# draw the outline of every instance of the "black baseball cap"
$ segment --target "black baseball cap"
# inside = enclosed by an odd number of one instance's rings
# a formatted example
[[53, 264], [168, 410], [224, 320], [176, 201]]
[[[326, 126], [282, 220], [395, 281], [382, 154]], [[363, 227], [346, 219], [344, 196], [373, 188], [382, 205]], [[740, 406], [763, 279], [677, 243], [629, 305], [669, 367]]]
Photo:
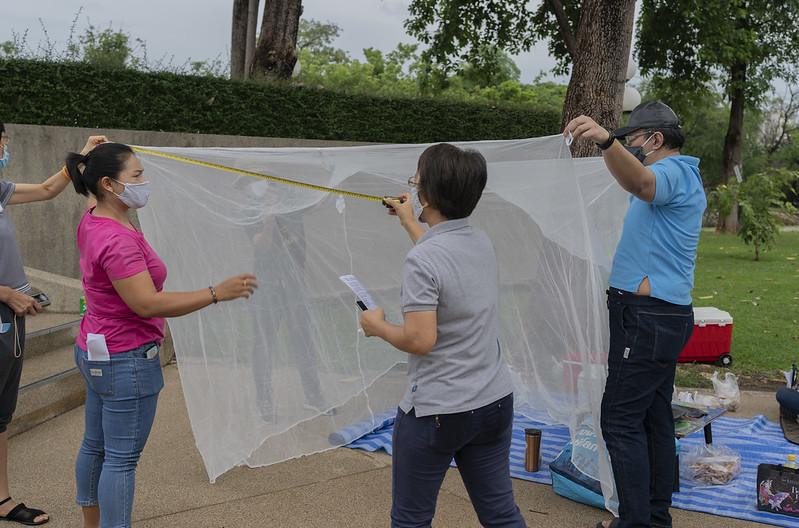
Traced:
[[656, 128], [681, 128], [680, 120], [671, 108], [662, 102], [656, 100], [652, 100], [639, 104], [631, 113], [626, 126], [617, 129], [613, 131], [615, 137], [623, 139], [628, 134], [639, 129]]

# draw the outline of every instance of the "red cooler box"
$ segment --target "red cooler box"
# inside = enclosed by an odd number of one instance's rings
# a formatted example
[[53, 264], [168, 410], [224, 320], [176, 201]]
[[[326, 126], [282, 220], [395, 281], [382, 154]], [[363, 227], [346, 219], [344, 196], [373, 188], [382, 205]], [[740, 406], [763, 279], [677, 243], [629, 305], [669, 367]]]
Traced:
[[689, 341], [679, 356], [679, 362], [714, 362], [721, 366], [729, 366], [733, 362], [730, 353], [733, 319], [729, 313], [713, 307], [693, 307], [695, 322], [694, 331]]

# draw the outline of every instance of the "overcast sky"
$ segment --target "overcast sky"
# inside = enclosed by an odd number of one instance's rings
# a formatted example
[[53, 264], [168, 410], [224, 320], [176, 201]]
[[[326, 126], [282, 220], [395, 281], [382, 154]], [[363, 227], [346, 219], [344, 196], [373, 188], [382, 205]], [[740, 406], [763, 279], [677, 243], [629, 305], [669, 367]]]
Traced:
[[[34, 49], [41, 45], [49, 49], [47, 37], [57, 51], [63, 51], [70, 34], [70, 28], [79, 10], [75, 31], [75, 40], [92, 24], [99, 32], [109, 27], [145, 41], [150, 60], [174, 57], [173, 64], [181, 65], [189, 60], [196, 61], [221, 59], [226, 65], [229, 59], [232, 0], [207, 0], [203, 2], [187, 2], [183, 0], [24, 0], [6, 4], [0, 14], [0, 42], [11, 40], [14, 32], [21, 37], [27, 32], [27, 45]], [[411, 43], [416, 41], [404, 33], [403, 22], [407, 17], [409, 0], [303, 0], [303, 18], [336, 23], [342, 30], [334, 45], [349, 52], [351, 57], [363, 61], [362, 48], [372, 47], [386, 53], [395, 49], [398, 42]], [[554, 66], [554, 60], [548, 57], [545, 45], [541, 43], [535, 50], [514, 58], [521, 72], [521, 82], [531, 83], [542, 71], [546, 73]], [[567, 84], [569, 78], [547, 74], [545, 79]]]

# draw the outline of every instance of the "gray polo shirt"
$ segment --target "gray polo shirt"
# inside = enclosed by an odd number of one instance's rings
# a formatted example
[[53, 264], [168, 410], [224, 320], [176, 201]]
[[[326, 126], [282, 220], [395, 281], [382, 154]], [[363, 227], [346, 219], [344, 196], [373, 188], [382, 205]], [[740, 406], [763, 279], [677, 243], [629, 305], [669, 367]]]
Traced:
[[403, 313], [415, 311], [437, 311], [437, 341], [428, 355], [409, 354], [408, 386], [399, 407], [406, 412], [414, 408], [416, 416], [457, 413], [480, 408], [512, 393], [510, 376], [499, 347], [498, 290], [498, 268], [495, 251], [486, 233], [469, 225], [468, 218], [443, 222], [430, 228], [409, 252], [404, 262], [401, 301]]
[[0, 284], [26, 293], [31, 290], [25, 274], [13, 224], [7, 214], [6, 206], [15, 190], [15, 184], [0, 179]]

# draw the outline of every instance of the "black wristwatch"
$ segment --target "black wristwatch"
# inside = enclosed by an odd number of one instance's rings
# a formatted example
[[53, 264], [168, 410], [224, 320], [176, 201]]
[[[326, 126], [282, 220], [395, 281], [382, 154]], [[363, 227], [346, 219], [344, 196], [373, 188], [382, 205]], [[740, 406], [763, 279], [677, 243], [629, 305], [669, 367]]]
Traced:
[[609, 132], [609, 137], [606, 142], [601, 144], [597, 143], [596, 144], [600, 149], [604, 151], [610, 147], [616, 139], [614, 134], [613, 133], [612, 129], [608, 128], [605, 129]]

